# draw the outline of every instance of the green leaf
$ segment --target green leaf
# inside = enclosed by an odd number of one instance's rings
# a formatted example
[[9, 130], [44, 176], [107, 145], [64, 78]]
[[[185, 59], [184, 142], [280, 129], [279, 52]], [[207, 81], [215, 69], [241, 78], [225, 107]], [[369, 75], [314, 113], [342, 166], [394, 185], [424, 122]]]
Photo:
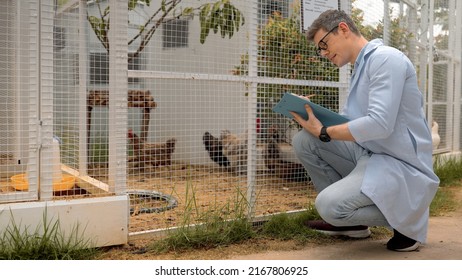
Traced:
[[226, 30], [228, 33], [230, 39], [233, 36], [234, 32], [233, 10], [233, 8], [229, 3], [225, 3], [223, 11], [224, 12], [223, 16], [225, 21]]
[[92, 26], [97, 25], [103, 20], [99, 18], [94, 16], [88, 16], [88, 19], [89, 21]]
[[103, 18], [107, 16], [108, 14], [109, 16], [110, 10], [110, 6], [107, 6], [104, 11], [103, 16]]
[[205, 22], [206, 18], [207, 17], [210, 10], [210, 3], [209, 3], [205, 5], [204, 6], [200, 12], [200, 20], [201, 24]]
[[187, 16], [193, 14], [193, 10], [194, 12], [193, 8], [189, 7], [188, 7], [184, 9], [182, 13], [183, 16]]
[[223, 39], [227, 34], [230, 39], [239, 29], [239, 26], [244, 24], [244, 19], [240, 11], [236, 7], [231, 4], [229, 0], [221, 0], [214, 3], [210, 3], [203, 5], [200, 13], [201, 31], [201, 43], [205, 42], [205, 40], [211, 29], [215, 34], [219, 32]]
[[139, 0], [129, 0], [128, 5], [128, 10], [130, 11], [134, 9], [135, 7], [136, 9], [136, 5], [138, 1]]
[[213, 14], [220, 10], [221, 2], [222, 1], [217, 1], [219, 2], [216, 2], [213, 6], [211, 13], [212, 14]]
[[240, 11], [235, 8], [234, 10], [233, 8], [233, 17], [235, 22], [236, 32], [239, 31], [241, 19], [241, 15]]
[[208, 14], [209, 12], [211, 7], [210, 3], [206, 4], [205, 4], [200, 12], [199, 17], [201, 29], [200, 36], [200, 43], [202, 44], [204, 43], [206, 38], [208, 35], [210, 28], [209, 29]]
[[219, 23], [219, 21], [216, 15], [211, 15], [209, 19], [206, 21], [208, 21], [208, 25], [213, 29], [215, 35], [218, 31]]
[[220, 14], [219, 5], [216, 5], [220, 3], [218, 2], [216, 3], [215, 3], [211, 11], [210, 16], [208, 20], [210, 23], [210, 28], [213, 28], [214, 33], [216, 34], [218, 31], [219, 26], [220, 22]]

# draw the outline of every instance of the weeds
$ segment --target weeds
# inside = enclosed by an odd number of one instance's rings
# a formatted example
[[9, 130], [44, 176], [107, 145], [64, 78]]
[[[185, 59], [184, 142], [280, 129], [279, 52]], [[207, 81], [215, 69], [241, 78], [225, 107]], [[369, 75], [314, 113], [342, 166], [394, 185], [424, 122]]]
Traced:
[[62, 260], [85, 259], [92, 259], [96, 257], [98, 252], [91, 244], [90, 240], [85, 240], [80, 232], [79, 226], [74, 227], [69, 235], [65, 237], [60, 225], [59, 220], [51, 221], [47, 221], [46, 209], [42, 219], [42, 225], [37, 227], [32, 233], [28, 227], [22, 227], [15, 222], [13, 215], [10, 223], [0, 234], [0, 260]]
[[[243, 193], [237, 187], [236, 196], [233, 201], [228, 201], [221, 206], [216, 203], [203, 212], [199, 209], [193, 185], [189, 184], [187, 188], [183, 222], [181, 226], [166, 238], [155, 242], [151, 244], [150, 249], [158, 253], [169, 251], [179, 251], [189, 249], [210, 248], [237, 243], [254, 237], [255, 233], [246, 215], [247, 206], [247, 202]], [[191, 227], [193, 221], [200, 222], [200, 223]]]
[[440, 179], [440, 186], [430, 206], [430, 216], [437, 216], [447, 212], [454, 211], [458, 207], [458, 202], [454, 198], [452, 194], [452, 189], [447, 187], [461, 187], [462, 169], [462, 157], [455, 157], [443, 158], [438, 155], [435, 159], [434, 170], [436, 174]]
[[458, 183], [462, 177], [462, 157], [452, 157], [444, 159], [438, 155], [435, 160], [434, 166], [434, 170], [437, 175], [440, 179], [440, 186], [442, 187], [452, 185]]
[[458, 203], [454, 198], [450, 189], [446, 188], [442, 187], [444, 188], [439, 188], [430, 206], [430, 216], [439, 216], [445, 213], [451, 212], [456, 210]]
[[169, 251], [181, 251], [189, 249], [207, 249], [237, 243], [254, 237], [255, 235], [250, 223], [244, 220], [225, 221], [218, 219], [214, 219], [213, 221], [206, 224], [194, 226], [195, 227], [184, 227], [174, 232], [173, 234], [166, 238], [155, 242], [149, 248], [157, 253], [161, 253]]
[[295, 240], [303, 242], [313, 238], [320, 238], [324, 236], [315, 231], [311, 230], [304, 225], [304, 221], [311, 220], [319, 219], [319, 215], [314, 207], [310, 206], [307, 211], [295, 214], [290, 215], [285, 213], [275, 215], [271, 217], [268, 221], [263, 224], [260, 234], [264, 237], [275, 238], [282, 240]]
[[291, 215], [284, 213], [273, 216], [263, 225], [259, 235], [262, 238], [271, 239], [275, 239], [283, 241], [292, 240], [296, 241], [298, 244], [303, 245], [307, 243], [324, 243], [331, 239], [326, 235], [314, 230], [310, 229], [304, 225], [304, 221], [319, 219], [319, 216], [313, 207], [312, 209], [306, 211]]
[[[211, 208], [207, 211], [199, 216], [203, 223], [195, 226], [184, 225], [170, 234], [167, 238], [153, 242], [149, 248], [156, 253], [164, 253], [170, 251], [183, 251], [193, 249], [208, 249], [221, 246], [239, 243], [249, 239], [266, 238], [284, 240], [295, 240], [301, 243], [305, 243], [308, 241], [325, 241], [327, 237], [313, 230], [308, 229], [303, 223], [306, 219], [316, 219], [320, 217], [314, 207], [310, 207], [307, 211], [291, 215], [287, 214], [280, 214], [272, 216], [268, 221], [264, 222], [259, 226], [253, 226], [245, 214], [246, 201], [238, 191], [237, 200], [233, 203], [229, 203], [219, 208]], [[193, 213], [190, 208], [188, 213]], [[192, 201], [189, 205], [195, 205]], [[192, 219], [185, 219], [186, 222]]]

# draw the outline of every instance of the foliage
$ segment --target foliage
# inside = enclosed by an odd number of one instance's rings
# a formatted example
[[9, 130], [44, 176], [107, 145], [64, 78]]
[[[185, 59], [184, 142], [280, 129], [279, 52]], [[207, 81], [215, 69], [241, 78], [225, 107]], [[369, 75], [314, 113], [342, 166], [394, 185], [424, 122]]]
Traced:
[[190, 249], [207, 249], [226, 245], [235, 244], [245, 240], [253, 238], [255, 235], [252, 229], [251, 224], [244, 219], [238, 219], [230, 221], [225, 221], [221, 219], [213, 219], [206, 224], [192, 227], [185, 227], [180, 230], [175, 232], [164, 239], [158, 240], [150, 245], [149, 249], [158, 253], [173, 251], [182, 251]]
[[462, 169], [462, 157], [452, 157], [445, 159], [437, 155], [434, 162], [434, 169], [436, 174], [440, 179], [440, 186], [442, 187], [451, 185], [459, 182], [462, 177], [461, 171]]
[[436, 194], [431, 203], [430, 208], [430, 216], [439, 216], [446, 213], [454, 211], [457, 209], [457, 204], [460, 203], [455, 200], [451, 190], [447, 188], [439, 188]]
[[213, 30], [215, 34], [220, 30], [220, 33], [223, 39], [227, 35], [231, 38], [235, 31], [239, 31], [239, 26], [244, 24], [244, 19], [240, 11], [229, 2], [229, 0], [223, 0], [213, 3], [209, 3], [202, 5], [202, 8], [200, 12], [200, 19], [201, 27], [200, 42], [203, 44], [210, 31]]
[[[389, 45], [398, 49], [405, 53], [409, 52], [409, 47], [410, 40], [414, 37], [413, 33], [408, 31], [404, 25], [405, 21], [405, 16], [400, 16], [396, 17], [392, 16], [393, 12], [393, 8], [389, 8], [390, 26], [389, 41], [388, 43]], [[377, 38], [383, 38], [384, 30], [384, 25], [381, 20], [377, 26], [365, 25], [363, 24], [364, 16], [364, 11], [357, 9], [352, 9], [352, 17], [359, 29], [361, 33], [367, 40], [371, 40]]]
[[[181, 18], [199, 16], [201, 26], [200, 43], [204, 43], [211, 29], [216, 33], [220, 32], [223, 38], [227, 35], [230, 39], [235, 32], [239, 31], [240, 26], [244, 25], [245, 20], [241, 12], [232, 4], [230, 0], [219, 0], [212, 3], [206, 3], [196, 7], [181, 7], [182, 0], [161, 0], [159, 7], [155, 9], [150, 17], [141, 25], [137, 25], [138, 29], [138, 33], [128, 41], [128, 45], [132, 44], [140, 38], [140, 42], [131, 59], [138, 56], [148, 44], [152, 37], [162, 24], [168, 22], [176, 20]], [[103, 10], [102, 3], [105, 0], [95, 0], [98, 10], [98, 16], [87, 14], [87, 18], [95, 34], [109, 54], [110, 48], [109, 42], [110, 20], [110, 7], [106, 6]], [[147, 6], [151, 6], [151, 0], [128, 0], [128, 11], [136, 13], [137, 4], [143, 4]]]
[[320, 240], [325, 240], [326, 236], [314, 230], [310, 229], [304, 225], [304, 222], [308, 220], [314, 220], [321, 219], [315, 208], [312, 206], [306, 211], [291, 215], [284, 213], [272, 216], [268, 221], [264, 223], [259, 234], [263, 237], [276, 238], [282, 240], [296, 240], [300, 242], [305, 242], [309, 240], [313, 241]]
[[[293, 12], [289, 18], [285, 18], [277, 11], [270, 16], [265, 24], [260, 27], [258, 34], [258, 58], [257, 65], [258, 76], [272, 78], [303, 80], [326, 81], [338, 81], [338, 68], [333, 65], [327, 60], [316, 55], [315, 46], [308, 43], [306, 37], [300, 30], [300, 23], [298, 12]], [[263, 84], [259, 83], [257, 87], [257, 94], [258, 102], [261, 106], [259, 112], [263, 129], [269, 127], [274, 123], [282, 123], [280, 116], [273, 113], [271, 109], [276, 102], [280, 99], [282, 93], [286, 92], [290, 92], [301, 95], [308, 95], [317, 94], [311, 99], [315, 102], [333, 110], [338, 110], [338, 89], [333, 87], [309, 86], [305, 86], [286, 84]], [[241, 63], [233, 68], [233, 75], [248, 75], [248, 53], [241, 55]], [[296, 124], [293, 123], [287, 123], [287, 127], [282, 129], [287, 129]], [[299, 6], [294, 6], [295, 11]]]
[[462, 157], [454, 157], [444, 158], [444, 159], [440, 156], [436, 156], [434, 163], [434, 170], [436, 174], [440, 179], [440, 187], [437, 192], [430, 206], [430, 216], [436, 216], [450, 211], [454, 211], [457, 207], [457, 202], [454, 198], [452, 194], [452, 189], [448, 187], [460, 187], [462, 182], [462, 175], [460, 171], [462, 168]]
[[434, 21], [435, 25], [441, 28], [441, 33], [440, 31], [438, 35], [434, 34], [434, 47], [437, 49], [434, 51], [440, 50], [444, 50], [448, 48], [449, 40], [449, 22], [450, 24], [449, 16], [451, 12], [449, 9], [449, 1], [445, 0], [446, 1], [435, 1], [434, 6]]
[[[243, 193], [238, 189], [236, 189], [236, 196], [233, 201], [229, 201], [222, 206], [214, 205], [210, 206], [207, 210], [201, 212], [198, 206], [194, 188], [190, 183], [187, 187], [186, 197], [184, 203], [185, 206], [182, 226], [166, 238], [153, 242], [150, 246], [150, 250], [157, 252], [174, 251], [180, 251], [189, 249], [210, 248], [237, 243], [251, 238], [255, 237], [255, 233], [250, 222], [248, 221], [246, 213], [248, 203]], [[195, 222], [200, 224], [192, 226]]]
[[[300, 213], [291, 215], [285, 214], [279, 214], [272, 216], [260, 226], [253, 226], [245, 214], [247, 204], [242, 194], [238, 190], [235, 202], [220, 208], [211, 208], [207, 211], [201, 214], [197, 212], [196, 206], [195, 196], [191, 194], [191, 200], [186, 203], [186, 212], [185, 224], [165, 238], [160, 240], [155, 241], [150, 245], [148, 250], [158, 253], [162, 253], [174, 251], [179, 252], [194, 249], [208, 249], [221, 246], [239, 243], [249, 239], [267, 238], [283, 240], [296, 240], [302, 243], [309, 241], [316, 242], [328, 240], [328, 237], [306, 227], [302, 223], [307, 220], [319, 219], [319, 215], [314, 207], [308, 207], [308, 210]], [[193, 213], [198, 214], [202, 223], [195, 226], [189, 226], [191, 219]]]
[[[274, 12], [270, 17], [264, 26], [261, 26], [258, 37], [258, 76], [277, 78], [304, 80], [313, 80], [334, 81], [338, 79], [338, 70], [326, 60], [319, 57], [316, 54], [314, 45], [309, 44], [304, 34], [300, 32], [300, 22], [298, 17], [295, 12], [290, 18], [285, 18], [278, 12]], [[319, 87], [308, 88], [305, 86], [289, 85], [285, 84], [281, 85], [266, 85], [260, 84], [258, 90], [259, 96], [266, 99], [275, 98], [279, 99], [279, 95], [283, 92], [288, 91], [304, 95], [311, 94], [319, 90]], [[241, 55], [241, 63], [234, 68], [233, 75], [248, 75], [248, 54]]]
[[23, 228], [15, 222], [14, 217], [11, 218], [11, 223], [4, 229], [0, 233], [0, 260], [61, 260], [84, 259], [91, 259], [96, 257], [97, 253], [97, 249], [93, 248], [90, 240], [85, 240], [78, 226], [74, 227], [69, 235], [65, 236], [60, 226], [59, 220], [54, 221], [47, 221], [47, 216], [46, 211], [44, 212], [42, 224], [37, 227], [34, 232], [30, 232], [28, 227]]

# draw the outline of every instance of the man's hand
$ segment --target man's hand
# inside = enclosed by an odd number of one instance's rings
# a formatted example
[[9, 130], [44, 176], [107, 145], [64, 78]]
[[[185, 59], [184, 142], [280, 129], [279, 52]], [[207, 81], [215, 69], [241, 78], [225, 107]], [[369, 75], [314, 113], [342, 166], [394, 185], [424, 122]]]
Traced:
[[320, 131], [323, 125], [322, 124], [315, 116], [312, 109], [311, 108], [308, 104], [304, 105], [308, 115], [308, 119], [304, 120], [300, 115], [294, 112], [290, 112], [294, 118], [294, 120], [298, 123], [307, 131], [313, 135], [317, 137], [319, 137]]

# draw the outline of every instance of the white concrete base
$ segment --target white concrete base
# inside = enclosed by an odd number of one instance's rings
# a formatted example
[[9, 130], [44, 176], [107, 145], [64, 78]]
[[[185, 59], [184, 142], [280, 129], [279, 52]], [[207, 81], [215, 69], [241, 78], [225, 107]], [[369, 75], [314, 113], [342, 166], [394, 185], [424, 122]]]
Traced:
[[22, 231], [26, 229], [31, 233], [35, 233], [38, 228], [40, 233], [43, 227], [45, 211], [48, 225], [54, 225], [59, 218], [59, 225], [64, 235], [68, 236], [75, 233], [75, 229], [78, 228], [78, 236], [82, 237], [83, 241], [88, 241], [95, 247], [126, 244], [128, 240], [129, 202], [129, 197], [125, 195], [67, 200], [61, 200], [42, 202], [26, 202], [6, 204], [0, 205], [0, 232], [12, 224], [13, 218], [16, 225]]

